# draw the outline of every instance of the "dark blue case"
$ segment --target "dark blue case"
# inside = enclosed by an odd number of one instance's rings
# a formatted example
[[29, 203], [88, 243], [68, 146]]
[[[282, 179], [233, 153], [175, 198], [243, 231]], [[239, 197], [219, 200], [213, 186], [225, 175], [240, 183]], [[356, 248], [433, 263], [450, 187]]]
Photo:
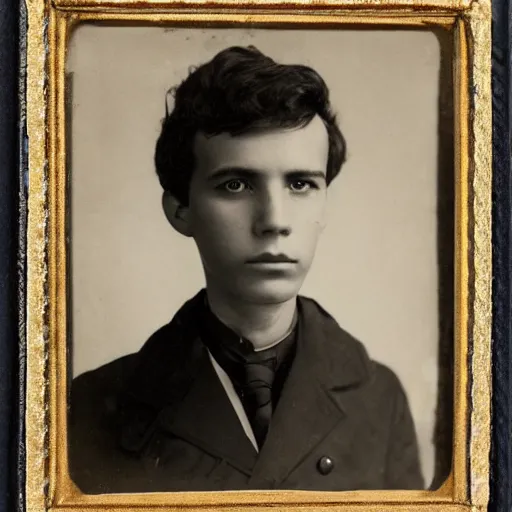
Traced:
[[17, 510], [17, 452], [18, 427], [17, 416], [20, 406], [18, 400], [18, 355], [18, 307], [23, 307], [23, 298], [18, 295], [18, 238], [21, 233], [18, 225], [19, 191], [19, 174], [18, 118], [19, 104], [18, 100], [19, 88], [18, 78], [19, 60], [19, 16], [20, 4], [14, 0], [0, 0], [0, 512]]
[[[0, 512], [24, 511], [24, 461], [23, 435], [25, 356], [25, 272], [26, 184], [27, 172], [25, 146], [25, 105], [24, 101], [26, 16], [24, 3], [13, 0], [0, 0]], [[512, 512], [512, 291], [511, 287], [512, 265], [511, 245], [512, 225], [511, 218], [512, 200], [510, 98], [511, 48], [512, 14], [509, 0], [493, 0], [493, 233], [493, 413], [493, 427], [491, 461], [491, 497], [489, 510], [499, 512]]]
[[491, 475], [491, 496], [489, 510], [499, 512], [509, 512], [512, 508], [512, 341], [511, 335], [512, 311], [511, 278], [512, 274], [511, 243], [512, 224], [511, 220], [512, 202], [511, 135], [510, 100], [512, 91], [510, 86], [511, 66], [511, 40], [512, 17], [509, 0], [493, 0], [492, 90], [493, 94], [493, 214], [493, 324], [492, 328], [493, 350], [493, 377]]

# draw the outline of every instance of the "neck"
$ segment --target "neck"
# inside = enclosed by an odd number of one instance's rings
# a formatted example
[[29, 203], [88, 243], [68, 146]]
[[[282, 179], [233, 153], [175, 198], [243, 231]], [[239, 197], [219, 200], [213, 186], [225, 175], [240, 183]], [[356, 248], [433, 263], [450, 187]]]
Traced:
[[296, 297], [280, 303], [272, 304], [257, 304], [245, 302], [235, 297], [228, 297], [207, 287], [207, 298], [211, 310], [222, 322], [242, 337], [250, 341], [256, 350], [262, 349], [271, 345], [286, 337], [292, 328], [295, 320], [296, 306]]

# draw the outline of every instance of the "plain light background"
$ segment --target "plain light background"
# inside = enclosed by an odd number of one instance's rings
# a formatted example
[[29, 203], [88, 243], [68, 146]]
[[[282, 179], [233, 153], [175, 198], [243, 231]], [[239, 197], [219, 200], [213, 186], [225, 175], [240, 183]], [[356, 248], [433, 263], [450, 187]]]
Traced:
[[294, 30], [81, 26], [72, 37], [69, 49], [67, 71], [72, 73], [71, 178], [71, 232], [73, 376], [139, 349], [154, 330], [169, 321], [182, 303], [205, 284], [194, 242], [175, 233], [161, 211], [161, 191], [153, 165], [154, 148], [164, 111], [166, 91], [186, 77], [190, 66], [205, 62], [226, 46], [252, 44], [279, 62], [309, 64], [323, 76], [331, 90], [331, 98], [348, 145], [348, 160], [329, 190], [329, 224], [322, 237], [313, 267], [301, 292], [318, 300], [345, 328], [365, 344], [371, 357], [393, 368], [407, 391], [419, 440], [426, 485], [432, 479], [434, 463], [433, 433], [437, 390], [438, 319], [437, 232], [436, 206], [440, 48], [435, 34], [425, 31]]

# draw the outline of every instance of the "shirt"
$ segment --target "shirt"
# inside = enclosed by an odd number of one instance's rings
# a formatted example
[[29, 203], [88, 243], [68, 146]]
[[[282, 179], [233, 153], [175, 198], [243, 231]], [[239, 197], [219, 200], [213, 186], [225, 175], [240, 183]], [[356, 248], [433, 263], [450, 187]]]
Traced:
[[202, 341], [206, 346], [214, 369], [239, 419], [245, 433], [258, 452], [258, 447], [248, 416], [249, 411], [243, 394], [244, 380], [244, 361], [248, 360], [252, 355], [256, 354], [275, 358], [274, 366], [275, 370], [274, 380], [272, 386], [272, 404], [275, 409], [295, 355], [296, 341], [298, 326], [298, 314], [294, 320], [291, 330], [280, 340], [262, 350], [255, 350], [251, 342], [241, 337], [216, 317], [205, 300], [200, 332]]

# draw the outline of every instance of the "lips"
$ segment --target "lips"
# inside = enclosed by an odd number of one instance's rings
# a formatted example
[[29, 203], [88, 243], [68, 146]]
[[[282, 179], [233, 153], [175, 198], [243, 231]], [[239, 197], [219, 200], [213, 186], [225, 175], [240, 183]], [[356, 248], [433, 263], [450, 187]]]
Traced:
[[246, 261], [250, 264], [265, 263], [297, 263], [298, 261], [291, 258], [284, 254], [279, 254], [263, 253]]

